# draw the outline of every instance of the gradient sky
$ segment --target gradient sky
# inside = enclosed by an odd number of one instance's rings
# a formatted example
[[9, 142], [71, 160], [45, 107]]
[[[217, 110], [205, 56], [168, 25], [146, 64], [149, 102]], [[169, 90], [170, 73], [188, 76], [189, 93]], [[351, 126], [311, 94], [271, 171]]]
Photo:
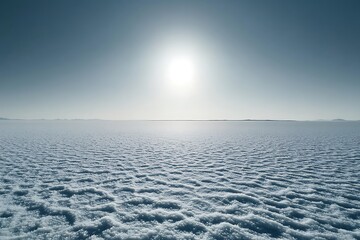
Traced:
[[[89, 118], [112, 119], [287, 119], [307, 120], [340, 118], [360, 120], [360, 1], [303, 0], [299, 1], [286, 0], [240, 1], [112, 1], [106, 0], [50, 1], [6, 0], [0, 2], [0, 117], [21, 118]], [[188, 51], [196, 60], [196, 88], [189, 94], [177, 94], [175, 89], [167, 89], [160, 73], [165, 69], [167, 52], [175, 51]]]

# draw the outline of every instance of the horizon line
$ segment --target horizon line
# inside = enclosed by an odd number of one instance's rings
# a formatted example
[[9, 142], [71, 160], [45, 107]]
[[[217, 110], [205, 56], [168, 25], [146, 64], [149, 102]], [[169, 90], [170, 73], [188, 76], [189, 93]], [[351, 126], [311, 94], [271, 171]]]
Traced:
[[273, 121], [308, 122], [349, 122], [360, 121], [360, 120], [351, 120], [338, 118], [336, 119], [322, 119], [310, 120], [288, 119], [253, 119], [249, 118], [243, 119], [108, 119], [88, 118], [90, 119], [84, 118], [36, 118], [32, 119], [22, 118], [8, 118], [0, 117], [0, 120], [15, 120], [22, 121], [20, 120], [29, 121], [129, 121], [158, 122], [178, 122], [182, 121], [187, 122], [203, 122], [207, 121], [220, 122], [234, 122], [239, 121], [244, 122], [248, 122], [252, 121], [256, 122], [263, 121], [261, 122], [268, 121]]

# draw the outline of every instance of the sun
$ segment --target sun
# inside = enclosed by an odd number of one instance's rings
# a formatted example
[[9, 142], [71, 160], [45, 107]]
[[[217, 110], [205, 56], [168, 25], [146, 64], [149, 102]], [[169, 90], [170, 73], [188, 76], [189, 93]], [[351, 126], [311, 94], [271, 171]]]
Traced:
[[175, 54], [169, 58], [166, 62], [165, 71], [165, 78], [169, 86], [175, 91], [179, 93], [189, 92], [193, 88], [196, 78], [197, 71], [194, 57], [188, 54]]

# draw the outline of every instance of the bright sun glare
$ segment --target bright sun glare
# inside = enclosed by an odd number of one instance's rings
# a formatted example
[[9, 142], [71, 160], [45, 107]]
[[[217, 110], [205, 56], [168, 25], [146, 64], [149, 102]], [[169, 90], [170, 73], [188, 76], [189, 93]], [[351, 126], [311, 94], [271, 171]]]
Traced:
[[179, 93], [189, 92], [192, 88], [196, 77], [196, 69], [195, 62], [193, 57], [189, 55], [178, 54], [172, 56], [167, 60], [165, 68], [165, 72], [166, 80], [170, 86], [175, 91]]

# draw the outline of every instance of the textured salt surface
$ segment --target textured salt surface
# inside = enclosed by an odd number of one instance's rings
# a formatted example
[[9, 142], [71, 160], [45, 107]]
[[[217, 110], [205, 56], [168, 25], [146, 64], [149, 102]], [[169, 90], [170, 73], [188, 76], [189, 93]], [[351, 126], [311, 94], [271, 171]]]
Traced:
[[308, 123], [274, 122], [245, 123], [227, 122], [147, 123], [63, 121], [1, 121], [0, 126], [0, 239], [255, 239], [281, 238], [286, 239], [360, 239], [360, 123]]

